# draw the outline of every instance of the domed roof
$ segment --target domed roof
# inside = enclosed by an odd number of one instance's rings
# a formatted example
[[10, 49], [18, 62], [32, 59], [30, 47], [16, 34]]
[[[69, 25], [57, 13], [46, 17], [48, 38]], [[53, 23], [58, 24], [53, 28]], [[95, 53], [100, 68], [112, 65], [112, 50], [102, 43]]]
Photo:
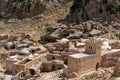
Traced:
[[30, 55], [32, 53], [30, 51], [26, 49], [22, 49], [18, 54], [19, 55]]

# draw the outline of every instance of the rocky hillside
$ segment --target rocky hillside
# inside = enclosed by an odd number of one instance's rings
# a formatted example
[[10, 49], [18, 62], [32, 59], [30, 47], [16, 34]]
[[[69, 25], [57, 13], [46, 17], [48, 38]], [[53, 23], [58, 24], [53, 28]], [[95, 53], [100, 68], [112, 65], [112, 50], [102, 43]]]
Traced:
[[16, 17], [22, 19], [20, 18], [27, 17], [32, 17], [39, 14], [40, 13], [46, 10], [52, 10], [57, 7], [59, 6], [63, 6], [65, 3], [71, 1], [69, 0], [0, 0], [0, 16], [1, 18]]
[[74, 0], [73, 4], [70, 9], [70, 13], [68, 14], [67, 19], [69, 22], [74, 22], [79, 24], [81, 21], [85, 21], [89, 19], [98, 18], [102, 19], [103, 20], [108, 20], [110, 21], [117, 18], [120, 18], [119, 16], [120, 10], [120, 0]]
[[[95, 36], [98, 37], [104, 37], [114, 39], [120, 39], [120, 23], [119, 19], [120, 7], [120, 0], [0, 0], [0, 18], [3, 18], [1, 19], [0, 20], [0, 33], [3, 34], [3, 33], [8, 34], [20, 36], [21, 33], [31, 34], [36, 41], [39, 40], [39, 36], [41, 36], [41, 42], [45, 43], [48, 42], [55, 41], [58, 39], [64, 38], [73, 39], [87, 38]], [[63, 20], [67, 20], [67, 23], [68, 25], [63, 24], [64, 22], [62, 23]], [[70, 24], [68, 23], [78, 23], [78, 25]], [[7, 19], [2, 19], [4, 18], [9, 18]], [[67, 19], [66, 18], [67, 15]]]
[[[30, 13], [25, 5], [28, 5], [29, 1], [27, 0], [0, 0], [0, 34], [8, 34], [12, 35], [19, 36], [22, 34], [20, 33], [24, 33], [33, 35], [33, 39], [37, 41], [38, 39], [39, 41], [40, 36], [45, 34], [46, 32], [46, 28], [54, 25], [54, 26], [58, 25], [62, 25], [62, 23], [58, 23], [56, 22], [60, 19], [64, 19], [69, 12], [69, 9], [72, 4], [71, 0], [30, 0], [33, 1], [29, 3], [32, 3], [32, 7], [30, 7]], [[37, 6], [37, 3], [39, 3], [39, 7], [34, 7]], [[25, 9], [20, 12], [20, 13], [18, 12], [22, 9]], [[17, 7], [16, 9], [15, 7], [15, 12], [13, 6]], [[19, 6], [23, 5], [24, 3], [24, 6], [20, 7]]]

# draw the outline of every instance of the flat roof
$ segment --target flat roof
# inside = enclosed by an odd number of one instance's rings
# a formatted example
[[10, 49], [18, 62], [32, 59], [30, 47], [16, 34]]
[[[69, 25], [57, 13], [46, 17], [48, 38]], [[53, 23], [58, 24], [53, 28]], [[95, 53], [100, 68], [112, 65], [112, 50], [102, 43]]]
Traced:
[[112, 49], [110, 50], [101, 50], [101, 55], [109, 54], [119, 52], [120, 50], [120, 49]]
[[[94, 54], [81, 53], [79, 53], [75, 54], [69, 55], [70, 57], [77, 58], [81, 58], [91, 56]], [[107, 54], [115, 53], [120, 51], [120, 49], [112, 49], [110, 50], [101, 50], [101, 56]]]
[[76, 54], [68, 55], [71, 57], [77, 58], [81, 58], [89, 56], [92, 56], [92, 54], [83, 53], [80, 53]]

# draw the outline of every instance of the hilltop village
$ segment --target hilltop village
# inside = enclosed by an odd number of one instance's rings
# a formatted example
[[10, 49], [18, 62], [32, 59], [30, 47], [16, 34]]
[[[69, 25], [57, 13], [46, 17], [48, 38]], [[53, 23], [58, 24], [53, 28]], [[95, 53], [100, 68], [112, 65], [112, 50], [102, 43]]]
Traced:
[[120, 0], [0, 0], [0, 80], [120, 80]]
[[[36, 42], [35, 41], [31, 39], [30, 35], [25, 34], [21, 34], [21, 38], [17, 38], [17, 36], [12, 36], [4, 34], [0, 34], [0, 40], [1, 46], [0, 44], [1, 49], [0, 54], [0, 76], [1, 80], [65, 80], [75, 78], [87, 73], [92, 72], [94, 71], [99, 77], [98, 78], [107, 80], [106, 78], [112, 77], [112, 76], [116, 77], [120, 77], [120, 41], [118, 40], [111, 40], [104, 38], [95, 38], [83, 39], [79, 39], [71, 40], [64, 38], [53, 43], [43, 44]], [[114, 67], [111, 72], [111, 74], [109, 77], [101, 76], [104, 75], [101, 71], [102, 70], [104, 71], [105, 68], [111, 68], [109, 67]]]

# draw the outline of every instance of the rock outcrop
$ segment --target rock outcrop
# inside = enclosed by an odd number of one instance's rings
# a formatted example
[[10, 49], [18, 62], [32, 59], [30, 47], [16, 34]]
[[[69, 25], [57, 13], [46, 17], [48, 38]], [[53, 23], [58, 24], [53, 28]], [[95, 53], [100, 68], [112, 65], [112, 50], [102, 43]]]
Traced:
[[111, 20], [117, 18], [119, 18], [120, 6], [120, 0], [74, 0], [73, 4], [70, 9], [70, 13], [68, 14], [67, 19], [71, 24], [71, 22], [78, 23], [78, 25], [81, 21], [85, 21], [89, 19], [98, 18], [105, 20]]
[[85, 38], [96, 37], [100, 36], [98, 37], [104, 37], [114, 39], [119, 39], [120, 37], [120, 28], [119, 30], [120, 25], [119, 27], [120, 23], [118, 22], [114, 22], [114, 21], [110, 23], [106, 22], [102, 22], [89, 20], [90, 21], [82, 22], [80, 23], [82, 24], [77, 25], [63, 26], [65, 25], [57, 26], [55, 27], [57, 28], [52, 27], [52, 26], [48, 28], [47, 33], [45, 35], [41, 36], [41, 41], [43, 42], [47, 42], [45, 43], [49, 42], [53, 42], [57, 41], [57, 39], [67, 38], [68, 39], [76, 39]]

